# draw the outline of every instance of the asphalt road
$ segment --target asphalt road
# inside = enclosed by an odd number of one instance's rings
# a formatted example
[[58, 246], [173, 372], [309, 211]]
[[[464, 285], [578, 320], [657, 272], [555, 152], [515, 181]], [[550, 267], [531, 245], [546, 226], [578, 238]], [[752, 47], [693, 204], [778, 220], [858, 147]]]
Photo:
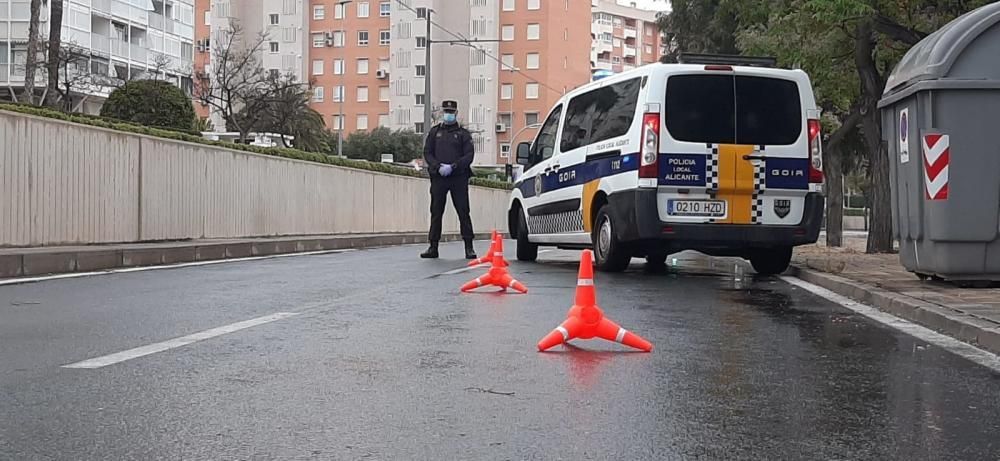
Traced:
[[[1000, 459], [1000, 374], [937, 347], [886, 327], [775, 278], [757, 278], [740, 262], [684, 254], [665, 272], [645, 271], [640, 263], [626, 275], [596, 274], [598, 301], [610, 318], [653, 342], [653, 353], [636, 353], [597, 339], [539, 354], [534, 344], [562, 321], [574, 297], [578, 252], [543, 253], [539, 264], [512, 263], [511, 271], [531, 289], [527, 295], [486, 293], [458, 294], [458, 287], [486, 269], [447, 274], [462, 265], [458, 246], [448, 245], [441, 261], [420, 261], [416, 246], [59, 280], [0, 287], [0, 460], [456, 459], [906, 459]], [[67, 365], [278, 313], [296, 315], [97, 368], [80, 370]]]

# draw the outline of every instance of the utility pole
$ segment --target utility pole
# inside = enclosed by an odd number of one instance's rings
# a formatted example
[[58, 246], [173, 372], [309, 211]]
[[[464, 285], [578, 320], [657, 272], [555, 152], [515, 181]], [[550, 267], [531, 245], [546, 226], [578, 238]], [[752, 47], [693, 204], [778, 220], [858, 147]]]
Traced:
[[341, 17], [340, 22], [341, 48], [344, 48], [341, 53], [341, 69], [339, 93], [340, 102], [339, 104], [338, 127], [338, 141], [337, 152], [339, 157], [344, 157], [343, 150], [343, 134], [346, 124], [344, 110], [344, 101], [346, 98], [346, 93], [345, 78], [347, 65], [346, 60], [347, 55], [346, 50], [347, 37], [344, 27], [347, 14], [347, 5], [354, 0], [341, 0], [335, 5], [340, 7]]
[[424, 109], [423, 120], [423, 128], [425, 139], [430, 130], [432, 122], [432, 103], [433, 105], [431, 79], [432, 73], [431, 69], [432, 57], [432, 41], [431, 37], [432, 25], [432, 13], [434, 10], [428, 7], [426, 11], [426, 16], [425, 20], [426, 24], [425, 63]]

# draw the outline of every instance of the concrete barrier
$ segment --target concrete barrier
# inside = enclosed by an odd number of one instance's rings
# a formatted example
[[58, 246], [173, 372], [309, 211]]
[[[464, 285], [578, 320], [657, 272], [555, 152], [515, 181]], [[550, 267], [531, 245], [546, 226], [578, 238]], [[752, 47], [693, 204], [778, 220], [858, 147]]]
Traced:
[[[429, 185], [428, 180], [332, 166], [79, 125], [67, 122], [0, 111], [0, 208], [0, 246], [31, 246], [110, 243], [168, 240], [394, 232], [425, 232], [429, 223]], [[477, 232], [506, 228], [505, 209], [509, 192], [472, 186], [473, 220]], [[445, 232], [458, 232], [457, 218], [451, 208], [446, 214]]]

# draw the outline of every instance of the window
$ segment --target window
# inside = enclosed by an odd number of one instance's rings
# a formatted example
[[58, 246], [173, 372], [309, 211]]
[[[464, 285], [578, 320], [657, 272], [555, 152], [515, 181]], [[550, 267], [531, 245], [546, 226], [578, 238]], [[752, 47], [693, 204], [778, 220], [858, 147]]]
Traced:
[[379, 101], [383, 102], [391, 100], [390, 99], [390, 87], [388, 86], [383, 86], [379, 87]]
[[357, 42], [358, 46], [368, 46], [369, 40], [369, 34], [367, 30], [361, 30], [363, 31], [358, 31], [358, 38]]
[[211, 19], [210, 21], [211, 16], [211, 12], [210, 10], [204, 12], [204, 25], [211, 25]]
[[359, 86], [357, 89], [357, 102], [368, 102], [369, 95], [367, 86]]
[[525, 97], [527, 99], [538, 99], [539, 95], [539, 83], [527, 83], [525, 89], [526, 92]]
[[357, 114], [357, 121], [356, 130], [368, 130], [368, 118], [367, 114]]
[[525, 126], [533, 125], [539, 123], [539, 114], [536, 112], [526, 112], [525, 115]]
[[334, 102], [340, 102], [344, 101], [344, 87], [339, 85], [332, 87], [333, 91], [332, 100]]
[[538, 53], [528, 53], [526, 61], [526, 69], [539, 69], [540, 65], [540, 58]]
[[602, 33], [601, 36], [601, 41], [607, 43], [612, 43], [613, 39], [611, 38], [613, 37], [611, 33]]
[[539, 10], [540, 8], [540, 0], [528, 0], [527, 5], [527, 9], [530, 10]]
[[423, 106], [425, 103], [425, 95], [423, 94], [416, 94], [415, 97], [415, 105], [419, 106]]
[[391, 3], [387, 1], [382, 1], [384, 2], [380, 2], [380, 7], [379, 16], [382, 17], [388, 17], [390, 16], [391, 8]]
[[424, 130], [424, 123], [422, 122], [416, 122], [414, 125], [414, 131], [418, 134], [423, 134]]
[[652, 45], [645, 45], [645, 53], [647, 54], [651, 54], [653, 53], [653, 49]]
[[312, 46], [315, 48], [320, 48], [325, 47], [326, 41], [325, 34], [321, 33], [312, 34]]
[[388, 114], [379, 114], [378, 117], [378, 126], [381, 127], [387, 127], [390, 125], [389, 116]]
[[426, 76], [426, 66], [424, 65], [416, 65], [415, 68], [415, 75], [419, 77], [423, 77]]
[[514, 11], [515, 9], [515, 0], [503, 0], [502, 9], [504, 11]]
[[416, 17], [419, 18], [426, 18], [427, 16], [427, 8], [425, 7], [420, 7], [416, 8]]
[[645, 28], [645, 35], [648, 36], [653, 36], [653, 28], [649, 26], [648, 26], [646, 27]]
[[357, 5], [357, 18], [368, 18], [370, 14], [370, 8], [368, 2], [359, 2]]
[[514, 41], [515, 30], [513, 25], [502, 25], [501, 40], [504, 41]]
[[312, 101], [318, 103], [324, 101], [324, 87], [318, 86], [313, 88], [313, 94]]
[[379, 44], [383, 46], [388, 46], [390, 43], [390, 31], [388, 30], [380, 30], [379, 35]]
[[345, 47], [345, 31], [333, 31], [333, 47]]
[[313, 20], [321, 20], [325, 19], [325, 5], [313, 5]]
[[[597, 89], [576, 96], [568, 104], [566, 118], [563, 126], [560, 150], [564, 152], [627, 134], [629, 128], [632, 124], [634, 117], [641, 85], [641, 79], [635, 78]], [[710, 104], [707, 100], [702, 104]]]
[[514, 55], [512, 54], [504, 54], [501, 58], [502, 66], [502, 70], [513, 70], [515, 66]]
[[279, 14], [277, 14], [271, 13], [273, 14], [269, 14], [269, 24], [272, 25], [278, 25], [279, 23]]
[[540, 40], [540, 24], [528, 24], [527, 29], [527, 40]]
[[612, 58], [612, 62], [615, 64], [620, 64], [621, 62], [621, 57], [619, 56], [613, 56]]
[[619, 48], [622, 46], [622, 42], [621, 39], [615, 38], [613, 40], [613, 45], [615, 48]]
[[544, 124], [541, 128], [531, 148], [530, 157], [536, 162], [550, 158], [554, 152], [555, 143], [558, 132], [559, 121], [561, 114], [562, 106], [557, 106], [547, 118]]
[[613, 23], [615, 28], [621, 28], [623, 24], [621, 17], [617, 17], [617, 16], [613, 18]]
[[362, 58], [357, 60], [357, 74], [365, 75], [369, 73], [369, 60], [366, 58]]
[[345, 72], [345, 68], [343, 59], [336, 58], [332, 60], [332, 67], [334, 75], [343, 75]]
[[509, 100], [513, 98], [513, 84], [504, 83], [501, 87], [501, 100]]
[[280, 49], [279, 42], [269, 42], [269, 49], [270, 53], [275, 54], [273, 53], [278, 53]]
[[508, 158], [510, 155], [511, 146], [510, 143], [501, 143], [500, 146], [500, 157], [503, 158]]
[[416, 47], [417, 49], [421, 49], [426, 48], [426, 37], [416, 37]]
[[324, 71], [323, 61], [321, 60], [313, 60], [312, 63], [312, 75], [323, 75]]
[[343, 130], [342, 116], [340, 115], [335, 115], [337, 114], [331, 116], [331, 129], [339, 130]]
[[339, 4], [339, 3], [334, 5], [334, 18], [337, 19], [343, 19], [345, 16], [346, 4]]
[[788, 145], [794, 143], [801, 133], [802, 118], [798, 86], [793, 81], [770, 78], [724, 75], [687, 75], [668, 78], [666, 110], [675, 115], [667, 118], [666, 126], [672, 137], [682, 142], [743, 143], [758, 145]]

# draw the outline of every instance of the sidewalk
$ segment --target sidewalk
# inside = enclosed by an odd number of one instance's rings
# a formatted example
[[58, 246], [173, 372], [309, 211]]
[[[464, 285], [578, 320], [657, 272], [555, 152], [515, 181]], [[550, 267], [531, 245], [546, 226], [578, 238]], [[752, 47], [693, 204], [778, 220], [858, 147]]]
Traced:
[[790, 273], [804, 280], [903, 318], [1000, 355], [1000, 288], [959, 288], [948, 282], [922, 281], [900, 265], [897, 254], [864, 254], [865, 241], [862, 235], [846, 235], [843, 248], [825, 248], [825, 236], [821, 236], [821, 242], [816, 245], [796, 248]]
[[[320, 235], [265, 238], [231, 239], [211, 239], [167, 242], [77, 246], [35, 247], [31, 248], [0, 248], [0, 278], [19, 277], [61, 273], [98, 271], [116, 268], [169, 264], [304, 252], [362, 248], [427, 243], [426, 233], [384, 233], [376, 234]], [[442, 241], [460, 240], [460, 236], [456, 234], [442, 235]], [[489, 238], [489, 234], [480, 234], [477, 239]]]

